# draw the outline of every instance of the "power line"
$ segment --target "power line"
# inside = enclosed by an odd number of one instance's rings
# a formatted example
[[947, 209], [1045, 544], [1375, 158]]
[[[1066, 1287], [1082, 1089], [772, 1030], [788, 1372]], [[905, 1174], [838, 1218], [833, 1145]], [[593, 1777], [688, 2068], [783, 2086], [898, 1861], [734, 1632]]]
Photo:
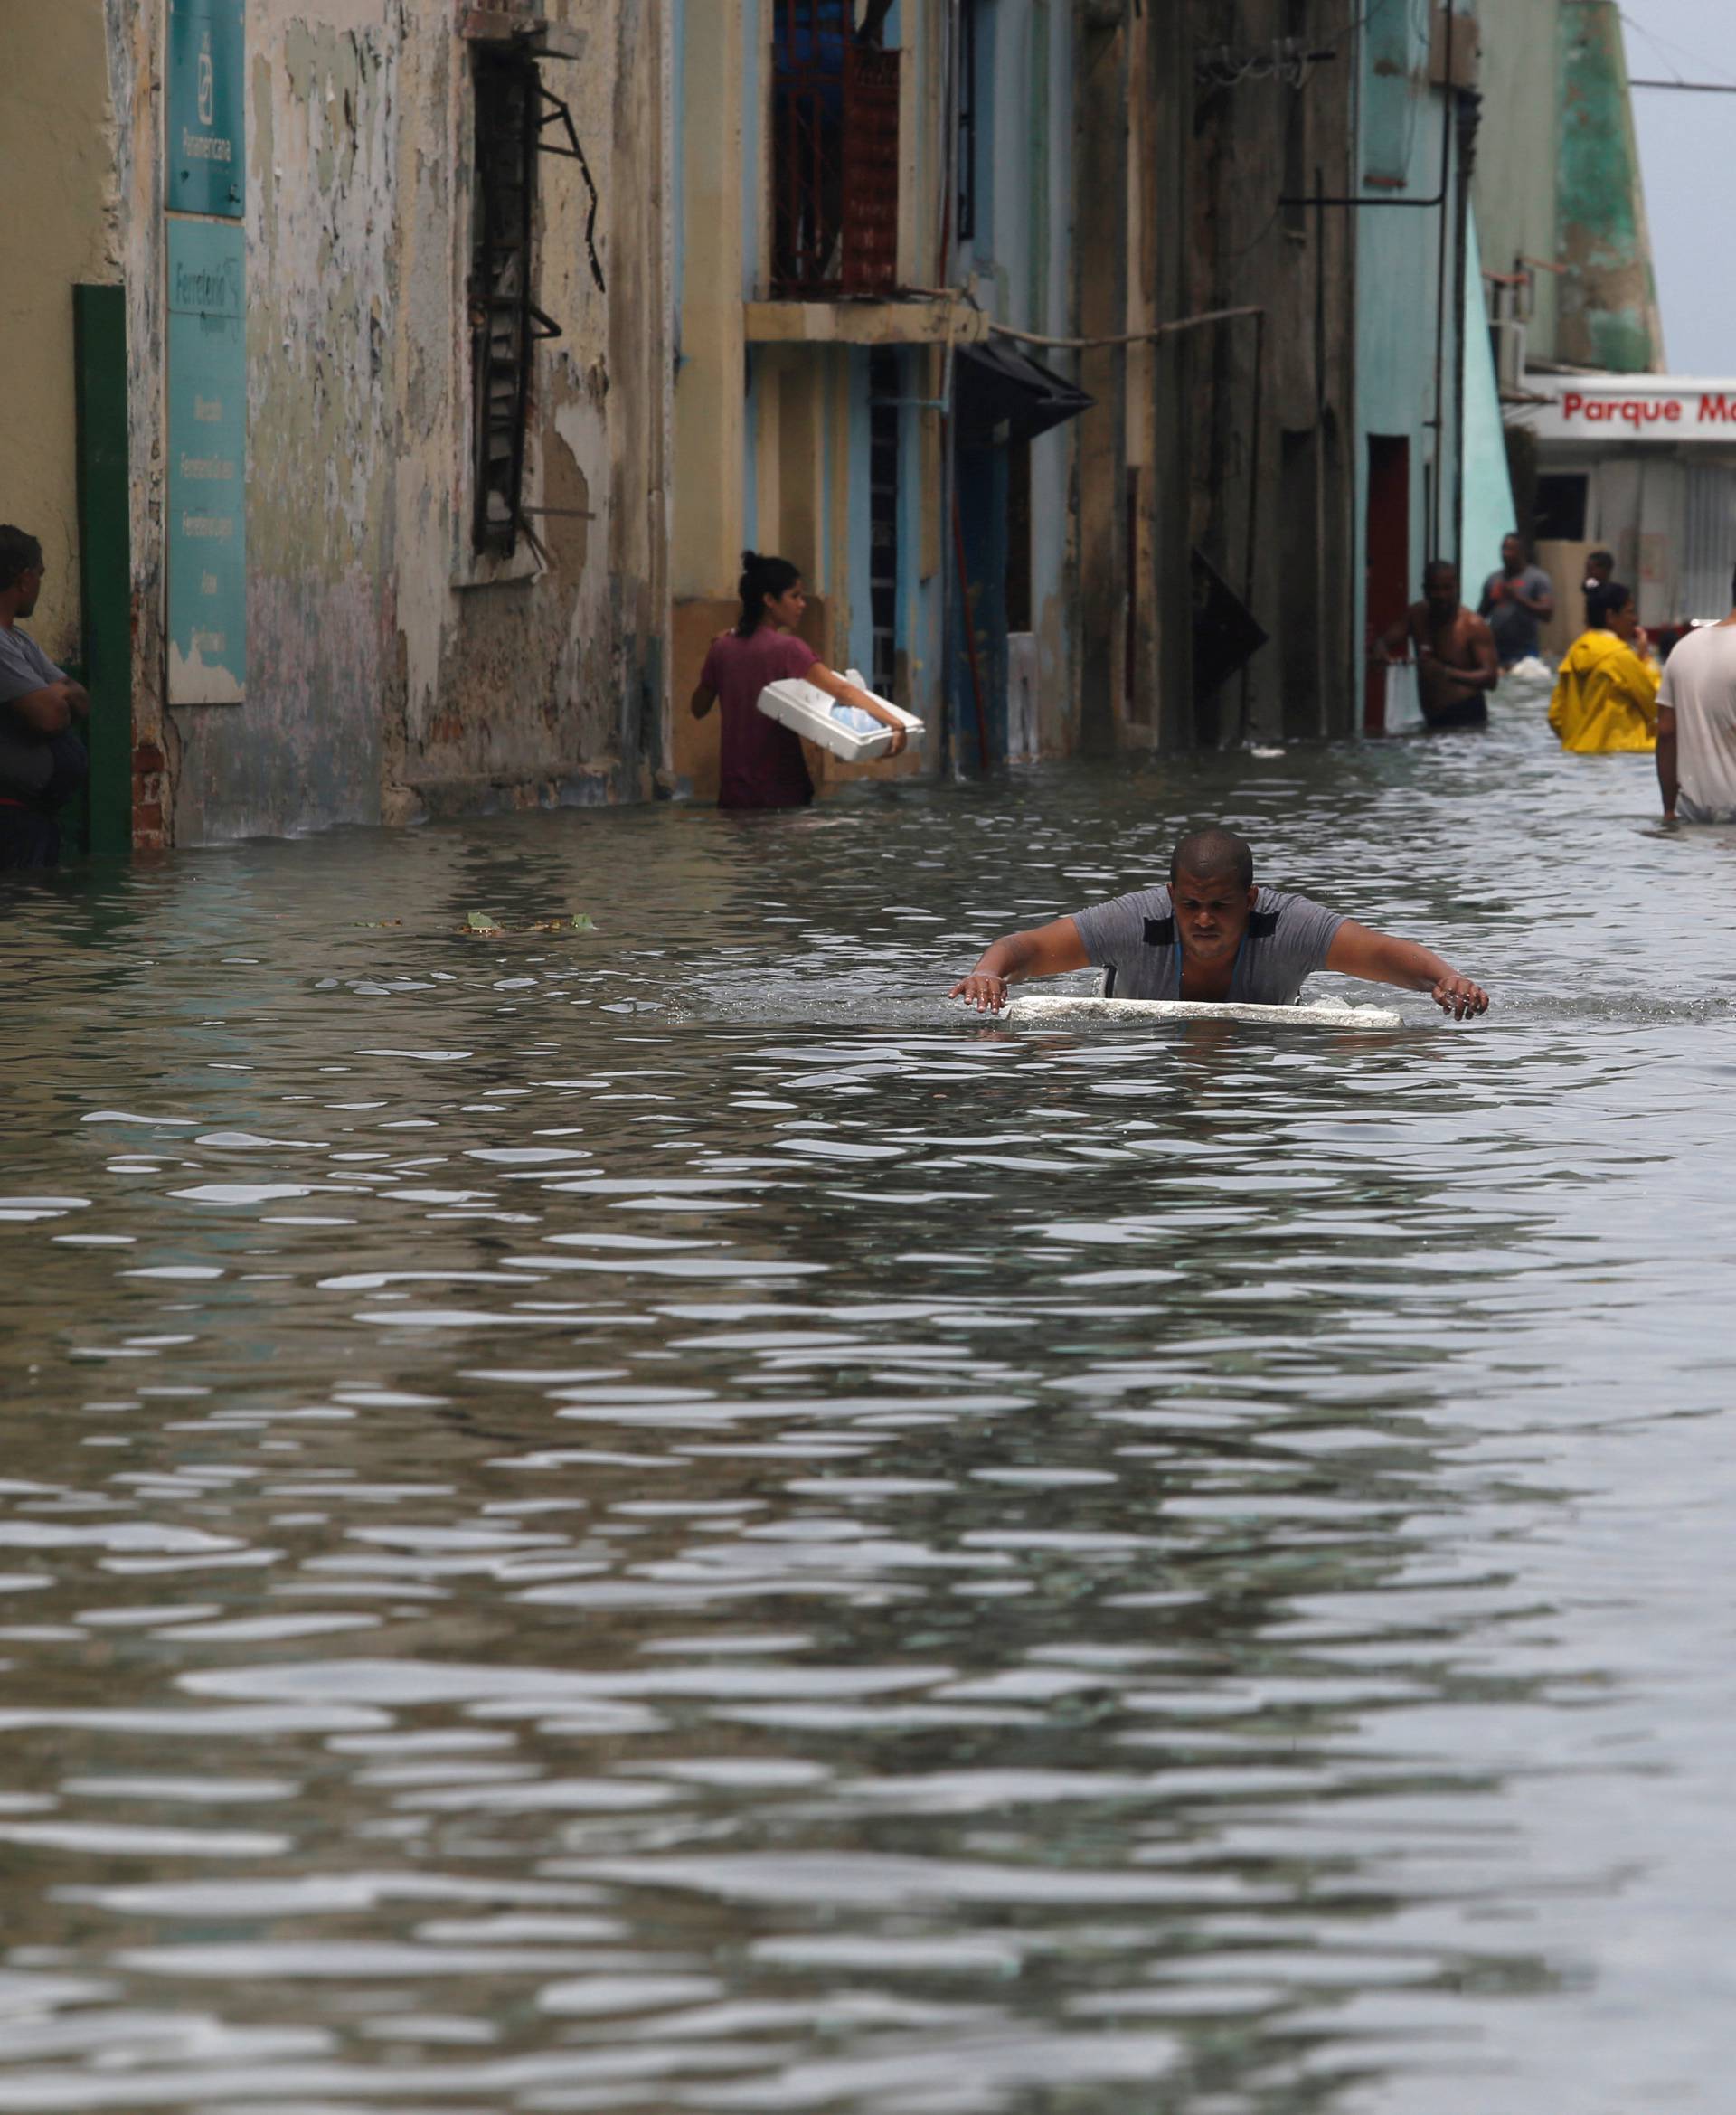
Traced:
[[1686, 85], [1669, 53], [1675, 52], [1708, 73], [1721, 75], [1723, 80], [1736, 86], [1736, 79], [1714, 62], [1711, 61], [1653, 31], [1625, 10], [1618, 10], [1620, 18], [1625, 25], [1645, 38], [1675, 76], [1672, 81], [1659, 84], [1649, 81], [1629, 85]]
[[1678, 79], [1648, 79], [1629, 77], [1629, 89], [1650, 89], [1684, 91], [1736, 94], [1736, 82], [1711, 82], [1693, 81]]

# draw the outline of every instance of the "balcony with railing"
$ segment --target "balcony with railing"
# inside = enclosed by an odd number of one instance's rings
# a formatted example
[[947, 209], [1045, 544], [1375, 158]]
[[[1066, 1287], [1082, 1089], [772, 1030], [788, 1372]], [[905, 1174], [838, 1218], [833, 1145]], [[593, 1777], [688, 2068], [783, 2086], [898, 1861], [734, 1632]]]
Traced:
[[772, 222], [771, 292], [774, 299], [804, 301], [888, 297], [896, 288], [899, 209], [900, 52], [860, 41], [853, 30], [850, 0], [774, 0], [771, 169]]

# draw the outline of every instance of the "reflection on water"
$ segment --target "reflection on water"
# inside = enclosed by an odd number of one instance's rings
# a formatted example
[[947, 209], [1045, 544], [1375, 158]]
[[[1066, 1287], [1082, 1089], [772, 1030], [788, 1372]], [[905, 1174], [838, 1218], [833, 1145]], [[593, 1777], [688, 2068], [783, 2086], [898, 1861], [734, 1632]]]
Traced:
[[[216, 852], [8, 894], [5, 1455], [0, 1493], [1, 2110], [168, 2110], [206, 2115], [498, 2110], [1315, 2111], [1713, 2108], [1731, 2048], [1728, 1521], [1736, 1463], [1719, 1327], [1731, 1272], [1732, 842], [1656, 828], [1646, 759], [1567, 760], [1517, 713], [1485, 739], [1042, 776], [744, 821], [696, 811], [561, 815]], [[1436, 943], [1495, 992], [1488, 1022], [1457, 1031], [1412, 1001], [1400, 1034], [1013, 1032], [966, 1019], [937, 996], [992, 934], [1160, 873], [1180, 825], [1220, 814], [1251, 829], [1267, 875]], [[513, 930], [482, 940], [456, 930], [476, 910]], [[525, 930], [581, 911], [593, 934]]]

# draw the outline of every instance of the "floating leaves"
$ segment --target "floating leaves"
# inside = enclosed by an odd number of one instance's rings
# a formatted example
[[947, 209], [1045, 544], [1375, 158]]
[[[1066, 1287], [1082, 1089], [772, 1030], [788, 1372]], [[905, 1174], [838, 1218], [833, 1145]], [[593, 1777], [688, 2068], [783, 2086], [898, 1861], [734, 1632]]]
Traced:
[[[582, 912], [533, 921], [526, 927], [516, 929], [522, 932], [568, 933], [594, 931], [597, 928], [590, 915]], [[455, 929], [461, 934], [469, 937], [504, 938], [512, 930], [489, 911], [472, 911], [467, 914], [464, 923]]]

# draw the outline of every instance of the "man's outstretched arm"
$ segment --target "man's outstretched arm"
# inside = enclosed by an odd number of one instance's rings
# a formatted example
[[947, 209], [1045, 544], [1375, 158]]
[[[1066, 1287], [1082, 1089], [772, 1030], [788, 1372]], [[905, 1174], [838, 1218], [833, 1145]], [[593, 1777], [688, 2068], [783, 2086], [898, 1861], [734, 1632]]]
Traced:
[[1457, 972], [1444, 959], [1419, 944], [1375, 930], [1347, 918], [1338, 930], [1329, 948], [1325, 967], [1331, 971], [1412, 990], [1427, 990], [1441, 1008], [1458, 1019], [1483, 1014], [1489, 1005], [1488, 995], [1474, 982]]
[[1007, 1003], [1009, 984], [1033, 977], [1048, 977], [1089, 967], [1089, 958], [1078, 927], [1072, 917], [1063, 917], [1043, 926], [998, 939], [986, 950], [973, 970], [951, 987], [948, 996], [961, 996], [979, 1012], [999, 1012]]

